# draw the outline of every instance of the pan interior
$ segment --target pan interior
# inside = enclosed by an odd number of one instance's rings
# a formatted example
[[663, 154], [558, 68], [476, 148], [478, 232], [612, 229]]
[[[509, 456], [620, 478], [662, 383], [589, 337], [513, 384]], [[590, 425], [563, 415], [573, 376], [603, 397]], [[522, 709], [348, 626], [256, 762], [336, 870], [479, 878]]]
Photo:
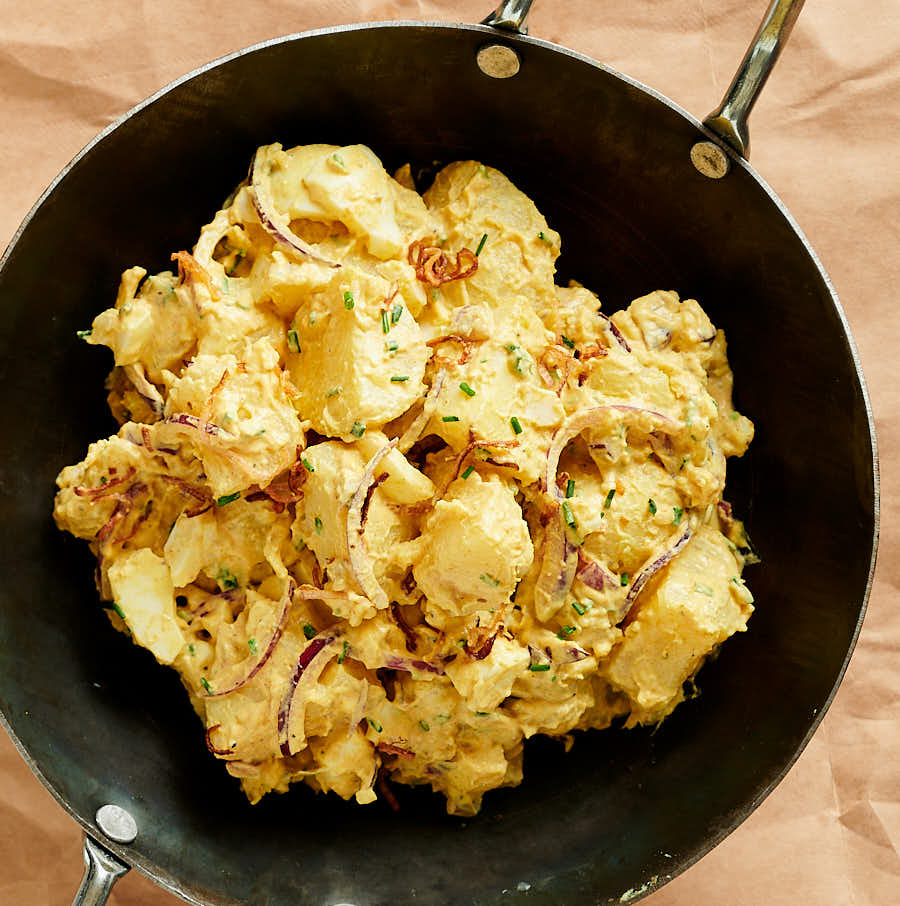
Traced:
[[[34, 215], [0, 271], [3, 395], [0, 517], [10, 530], [2, 552], [4, 582], [0, 615], [0, 710], [46, 782], [85, 826], [102, 803], [122, 803], [137, 817], [140, 835], [125, 857], [196, 903], [354, 903], [617, 902], [626, 891], [648, 890], [677, 873], [743, 819], [789, 766], [830, 700], [853, 644], [865, 601], [877, 523], [871, 425], [854, 353], [827, 281], [787, 217], [746, 166], [715, 182], [698, 175], [688, 159], [698, 128], [674, 108], [613, 74], [539, 42], [514, 39], [523, 63], [514, 79], [490, 80], [474, 64], [484, 29], [408, 25], [330, 31], [249, 51], [177, 85], [121, 124], [75, 163]], [[656, 287], [696, 297], [728, 338], [738, 407], [755, 421], [758, 435], [746, 459], [731, 462], [728, 497], [746, 523], [764, 562], [746, 573], [758, 605], [747, 635], [732, 640], [700, 674], [701, 697], [684, 704], [659, 729], [579, 734], [571, 754], [547, 739], [528, 743], [523, 786], [489, 794], [477, 819], [444, 816], [442, 800], [424, 790], [399, 790], [401, 811], [356, 806], [300, 788], [250, 808], [234, 782], [205, 750], [202, 731], [176, 678], [110, 628], [98, 604], [87, 546], [57, 532], [50, 517], [55, 474], [116, 427], [105, 411], [102, 386], [110, 358], [74, 338], [114, 298], [119, 272], [134, 263], [163, 270], [171, 250], [188, 247], [245, 170], [253, 148], [271, 142], [368, 143], [390, 169], [409, 160], [422, 178], [453, 159], [475, 158], [501, 169], [531, 197], [564, 239], [559, 273], [598, 290], [608, 313]]]

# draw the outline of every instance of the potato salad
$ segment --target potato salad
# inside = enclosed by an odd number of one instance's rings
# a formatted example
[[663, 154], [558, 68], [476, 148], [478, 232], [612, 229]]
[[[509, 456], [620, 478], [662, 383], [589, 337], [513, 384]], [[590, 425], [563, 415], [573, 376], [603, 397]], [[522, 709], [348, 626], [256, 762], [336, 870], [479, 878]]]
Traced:
[[115, 301], [80, 336], [114, 353], [107, 400], [120, 428], [59, 474], [54, 516], [59, 527], [88, 542], [97, 559], [96, 583], [113, 626], [177, 671], [205, 728], [205, 744], [253, 802], [296, 781], [365, 804], [381, 798], [396, 807], [396, 784], [427, 785], [445, 796], [450, 814], [474, 815], [488, 790], [521, 782], [524, 739], [543, 733], [572, 745], [572, 731], [656, 724], [672, 713], [707, 656], [749, 621], [753, 598], [742, 578], [749, 543], [724, 494], [727, 457], [744, 454], [754, 426], [734, 409], [726, 343], [696, 300], [657, 290], [610, 314], [584, 285], [553, 282], [561, 241], [531, 200], [497, 170], [474, 161], [453, 162], [419, 195], [406, 166], [391, 176], [367, 146], [274, 146], [259, 148], [246, 178], [201, 232], [194, 248], [173, 253], [171, 268], [150, 276], [142, 266], [124, 271]]

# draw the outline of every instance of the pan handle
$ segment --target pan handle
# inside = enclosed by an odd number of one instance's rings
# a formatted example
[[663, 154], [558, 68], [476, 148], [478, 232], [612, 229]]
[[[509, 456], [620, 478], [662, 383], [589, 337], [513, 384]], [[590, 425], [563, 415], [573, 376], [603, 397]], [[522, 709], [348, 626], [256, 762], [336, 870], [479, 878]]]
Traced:
[[482, 24], [492, 26], [496, 28], [521, 34], [527, 34], [526, 19], [529, 13], [533, 0], [502, 0], [496, 10], [484, 20]]
[[123, 875], [129, 871], [129, 867], [91, 837], [86, 835], [84, 841], [84, 856], [85, 870], [81, 885], [71, 906], [104, 906], [114, 883]]
[[749, 134], [747, 120], [755, 102], [789, 36], [805, 0], [772, 0], [763, 20], [719, 106], [706, 117], [703, 124], [746, 159], [749, 155]]

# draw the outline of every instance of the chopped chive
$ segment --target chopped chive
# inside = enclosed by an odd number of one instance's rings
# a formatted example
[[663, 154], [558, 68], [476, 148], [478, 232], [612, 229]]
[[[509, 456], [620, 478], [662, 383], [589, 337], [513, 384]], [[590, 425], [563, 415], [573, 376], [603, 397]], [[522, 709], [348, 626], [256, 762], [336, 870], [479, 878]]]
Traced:
[[79, 330], [75, 332], [77, 336], [82, 339], [89, 337], [92, 333], [92, 328], [89, 328], [85, 330]]
[[294, 546], [297, 551], [302, 551], [306, 547], [306, 543], [303, 538], [299, 538], [294, 544]]
[[443, 416], [442, 419], [443, 422], [458, 422], [460, 417], [451, 415], [449, 416]]
[[684, 457], [683, 456], [679, 467], [679, 471], [683, 470], [684, 466], [686, 465], [689, 460], [689, 459], [688, 455]]
[[704, 584], [696, 583], [694, 585], [694, 590], [707, 596], [712, 597], [713, 595], [713, 589], [709, 586]]
[[340, 152], [335, 152], [332, 154], [332, 158], [337, 165], [343, 170], [346, 170], [345, 162]]
[[248, 639], [248, 647], [250, 651], [254, 655], [258, 653], [258, 645], [256, 639], [252, 637]]
[[683, 515], [683, 507], [673, 507], [673, 520], [672, 524], [676, 526], [679, 525]]
[[216, 581], [219, 583], [223, 590], [229, 590], [237, 588], [239, 583], [237, 579], [228, 568], [223, 567], [218, 572], [216, 576]]
[[479, 578], [483, 582], [488, 585], [492, 587], [498, 587], [501, 581], [486, 573], [482, 573]]
[[195, 655], [195, 647], [193, 643], [189, 643], [188, 648], [190, 655], [193, 656]]
[[472, 398], [475, 394], [475, 391], [469, 386], [467, 382], [461, 382], [459, 385], [460, 390], [468, 396]]
[[315, 627], [308, 623], [303, 625], [303, 631], [305, 636], [308, 640], [313, 638], [316, 634], [316, 631]]
[[564, 345], [571, 349], [574, 349], [576, 344], [573, 340], [564, 335], [561, 335], [561, 339]]
[[331, 389], [326, 393], [326, 398], [331, 398], [340, 394], [341, 392], [341, 387], [335, 387]]
[[620, 576], [620, 585], [624, 587], [628, 585], [629, 579], [629, 574], [623, 572]]
[[390, 320], [392, 325], [396, 325], [399, 321], [402, 315], [403, 307], [400, 303], [394, 305], [391, 313]]
[[212, 690], [211, 686], [206, 677], [201, 677], [200, 682], [202, 686], [207, 693], [208, 694], [212, 694]]
[[399, 349], [398, 343], [394, 340], [389, 340], [386, 342], [386, 346], [389, 352], [395, 352]]
[[371, 718], [366, 718], [371, 727], [377, 731], [375, 732], [382, 733], [383, 729], [382, 725], [377, 721]]
[[531, 664], [528, 669], [533, 672], [544, 672], [550, 670], [550, 664]]
[[[734, 421], [735, 420], [736, 420], [740, 417], [740, 413], [736, 411], [732, 411], [729, 415], [730, 419]], [[80, 331], [79, 334], [81, 333]]]
[[232, 494], [220, 496], [216, 501], [217, 506], [223, 506], [241, 497], [241, 492], [237, 491]]
[[572, 626], [563, 626], [557, 634], [558, 639], [564, 640], [570, 635], [576, 631], [576, 627]]
[[290, 349], [296, 353], [300, 353], [301, 351], [298, 332], [293, 329], [287, 331], [287, 342]]
[[603, 507], [604, 509], [608, 509], [610, 507], [616, 492], [614, 488], [608, 492]]
[[571, 498], [574, 496], [575, 486], [575, 482], [573, 479], [569, 479], [566, 484], [565, 497], [567, 498]]
[[426, 732], [430, 731], [430, 726], [423, 718], [418, 722], [421, 729]]
[[350, 432], [353, 436], [357, 438], [361, 438], [365, 432], [366, 426], [359, 421], [355, 421], [352, 427]]
[[463, 471], [461, 477], [465, 480], [471, 475], [474, 470], [474, 466], [470, 465]]
[[126, 619], [124, 612], [118, 603], [113, 602], [111, 607], [120, 618]]
[[506, 351], [511, 353], [515, 351], [519, 348], [516, 344], [509, 344], [505, 346]]
[[584, 604], [578, 601], [573, 601], [572, 604], [573, 609], [580, 615], [584, 615], [589, 608], [589, 605]]
[[564, 500], [562, 504], [562, 511], [566, 524], [574, 528], [576, 524], [575, 518], [568, 500]]
[[389, 333], [390, 329], [390, 322], [388, 312], [384, 309], [381, 313], [382, 332], [385, 334]]
[[651, 515], [655, 515], [657, 512], [657, 506], [655, 502], [652, 498], [648, 498], [648, 508]]
[[544, 242], [548, 242], [549, 244], [549, 240], [546, 236], [543, 231], [539, 231], [538, 235], [538, 239]]
[[344, 307], [348, 310], [352, 310], [355, 305], [354, 296], [352, 291], [345, 291], [343, 294]]
[[392, 376], [390, 379], [391, 382], [400, 383], [405, 382], [409, 380], [409, 376]]
[[315, 530], [317, 534], [321, 535], [323, 526], [323, 523], [320, 517], [316, 516], [314, 519]]
[[516, 435], [521, 434], [523, 430], [518, 418], [514, 416], [510, 418], [510, 423], [513, 430]]
[[317, 318], [316, 314], [313, 310], [309, 314], [308, 321], [310, 326], [315, 325]]
[[301, 457], [301, 463], [306, 470], [311, 473], [315, 472], [315, 468], [305, 457]]
[[488, 234], [484, 233], [481, 238], [475, 253], [477, 258], [479, 256], [486, 242]]
[[481, 717], [485, 716], [489, 716], [489, 712], [483, 711], [477, 711], [476, 710], [475, 715]]
[[337, 663], [342, 664], [348, 652], [349, 648], [349, 643], [344, 639], [341, 653], [337, 659]]

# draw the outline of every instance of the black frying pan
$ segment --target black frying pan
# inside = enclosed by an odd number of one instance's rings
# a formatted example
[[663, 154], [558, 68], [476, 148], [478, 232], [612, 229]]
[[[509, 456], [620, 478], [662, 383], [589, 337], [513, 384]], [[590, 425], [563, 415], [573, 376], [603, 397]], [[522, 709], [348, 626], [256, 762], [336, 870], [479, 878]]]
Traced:
[[[6, 527], [0, 619], [0, 709], [6, 727], [41, 780], [92, 838], [84, 902], [99, 902], [115, 875], [130, 864], [191, 902], [206, 904], [593, 904], [638, 899], [681, 871], [733, 830], [777, 783], [805, 745], [834, 695], [859, 631], [874, 564], [878, 506], [874, 430], [861, 372], [842, 311], [826, 275], [790, 215], [731, 145], [745, 151], [745, 115], [799, 3], [776, 0], [755, 52], [749, 56], [710, 132], [663, 97], [575, 53], [517, 33], [526, 3], [508, 3], [498, 27], [397, 23], [330, 29], [268, 42], [197, 71], [135, 108], [85, 149], [49, 188], [0, 261], [2, 432], [0, 523]], [[748, 575], [758, 604], [748, 633], [730, 641], [699, 676], [703, 696], [684, 705], [658, 729], [581, 734], [571, 754], [546, 739], [527, 744], [524, 784], [489, 794], [477, 819], [447, 818], [439, 798], [423, 790], [399, 790], [401, 812], [349, 804], [299, 789], [252, 807], [203, 746], [203, 733], [175, 676], [110, 628], [98, 603], [87, 546], [57, 532], [50, 518], [54, 475], [115, 426], [103, 411], [101, 383], [110, 362], [73, 337], [108, 301], [124, 266], [166, 267], [170, 249], [187, 247], [246, 168], [253, 148], [276, 140], [288, 145], [318, 141], [369, 144], [389, 169], [409, 160], [422, 180], [440, 163], [473, 157], [500, 168], [531, 196], [565, 240], [559, 275], [598, 288], [609, 311], [658, 286], [696, 297], [728, 336], [739, 407], [755, 420], [758, 433], [748, 457], [731, 463], [729, 496], [747, 523], [764, 562]], [[96, 820], [97, 809], [112, 802], [134, 819], [136, 838], [120, 825]]]

